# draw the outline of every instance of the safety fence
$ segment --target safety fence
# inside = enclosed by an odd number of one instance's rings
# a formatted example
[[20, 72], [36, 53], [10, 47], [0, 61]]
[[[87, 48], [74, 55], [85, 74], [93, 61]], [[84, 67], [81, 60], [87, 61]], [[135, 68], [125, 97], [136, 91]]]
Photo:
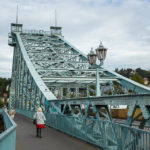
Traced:
[[17, 125], [16, 124], [6, 112], [2, 109], [0, 109], [0, 114], [4, 115], [3, 116], [4, 121], [5, 125], [5, 131], [0, 134], [0, 150], [15, 150], [16, 148], [16, 129]]
[[[79, 117], [75, 117], [59, 114], [54, 114], [46, 113], [46, 120], [47, 118], [46, 124], [49, 126], [61, 131], [61, 132], [65, 133], [82, 140], [97, 146], [105, 150], [149, 150], [150, 148], [150, 132], [145, 131], [116, 123], [104, 120], [99, 120], [87, 118], [86, 119]], [[28, 117], [33, 118], [33, 116], [34, 112], [25, 111], [21, 110], [18, 110], [18, 112]]]

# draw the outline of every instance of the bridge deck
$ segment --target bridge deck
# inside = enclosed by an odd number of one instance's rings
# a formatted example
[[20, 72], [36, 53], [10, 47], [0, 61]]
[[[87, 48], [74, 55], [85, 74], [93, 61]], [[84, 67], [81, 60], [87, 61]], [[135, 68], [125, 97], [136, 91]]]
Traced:
[[37, 138], [36, 135], [36, 131], [35, 127], [32, 122], [32, 120], [22, 115], [16, 113], [15, 120], [18, 126], [17, 129], [16, 146], [16, 150], [31, 150], [29, 149], [36, 150], [50, 150], [48, 149], [55, 150], [100, 150], [100, 149], [89, 144], [81, 141], [72, 137], [62, 133], [58, 131], [51, 128], [47, 127], [42, 131], [42, 134], [43, 138]]

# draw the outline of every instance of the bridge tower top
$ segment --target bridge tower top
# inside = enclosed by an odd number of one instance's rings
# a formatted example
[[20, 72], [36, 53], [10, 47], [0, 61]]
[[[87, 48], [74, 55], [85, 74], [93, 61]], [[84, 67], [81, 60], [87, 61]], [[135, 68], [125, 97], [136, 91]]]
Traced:
[[52, 26], [50, 27], [51, 35], [55, 35], [62, 36], [62, 29], [61, 31], [62, 27]]
[[22, 32], [22, 30], [23, 24], [13, 23], [11, 23], [11, 32]]

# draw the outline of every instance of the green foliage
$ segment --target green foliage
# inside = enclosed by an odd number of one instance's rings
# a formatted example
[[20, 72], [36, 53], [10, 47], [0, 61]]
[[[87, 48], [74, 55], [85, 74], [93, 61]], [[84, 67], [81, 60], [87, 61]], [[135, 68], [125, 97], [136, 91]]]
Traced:
[[120, 69], [120, 71], [117, 67], [115, 70], [115, 71], [120, 74], [128, 78], [130, 78], [135, 81], [139, 83], [144, 84], [144, 78], [148, 78], [148, 79], [150, 83], [150, 71], [144, 70], [140, 68], [138, 68], [134, 70], [130, 68], [124, 69]]
[[116, 68], [115, 71], [120, 74], [128, 78], [130, 78], [131, 72], [134, 70], [130, 68], [126, 69], [121, 69], [120, 72], [118, 68]]
[[9, 91], [6, 91], [6, 87], [9, 85], [10, 87], [10, 84], [11, 80], [9, 79], [4, 78], [0, 78], [0, 97], [3, 97], [3, 94], [6, 93], [8, 94], [6, 95], [9, 95]]
[[140, 68], [138, 68], [137, 67], [136, 72], [144, 78], [144, 77], [148, 78], [149, 82], [150, 80], [150, 71], [147, 71]]
[[3, 103], [2, 99], [0, 99], [0, 108], [3, 108], [4, 106], [4, 101]]
[[116, 82], [114, 82], [114, 90], [116, 94], [124, 94], [124, 93], [120, 85], [121, 84], [119, 84]]
[[135, 74], [131, 76], [131, 79], [141, 84], [144, 84], [144, 80], [139, 74]]

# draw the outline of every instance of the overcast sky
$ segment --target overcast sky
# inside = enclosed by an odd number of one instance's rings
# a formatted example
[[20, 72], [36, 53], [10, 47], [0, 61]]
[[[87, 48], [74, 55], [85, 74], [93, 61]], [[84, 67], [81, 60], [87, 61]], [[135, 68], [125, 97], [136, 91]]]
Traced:
[[106, 57], [105, 66], [113, 71], [116, 68], [136, 68], [140, 67], [146, 69], [150, 69], [150, 0], [22, 0], [18, 1], [14, 0], [0, 0], [0, 67], [0, 77], [11, 77], [11, 73], [13, 52], [13, 48], [8, 46], [8, 34], [10, 31], [10, 23], [15, 22], [16, 18], [16, 7], [18, 2], [19, 8], [19, 23], [23, 23], [24, 29], [40, 29], [44, 30], [49, 31], [49, 27], [54, 24], [54, 13], [57, 8], [57, 19], [58, 25], [63, 27], [63, 34], [67, 40], [75, 46], [86, 54], [90, 51], [91, 47], [96, 48], [98, 47], [100, 41], [102, 41], [104, 46], [108, 48], [107, 59]]

